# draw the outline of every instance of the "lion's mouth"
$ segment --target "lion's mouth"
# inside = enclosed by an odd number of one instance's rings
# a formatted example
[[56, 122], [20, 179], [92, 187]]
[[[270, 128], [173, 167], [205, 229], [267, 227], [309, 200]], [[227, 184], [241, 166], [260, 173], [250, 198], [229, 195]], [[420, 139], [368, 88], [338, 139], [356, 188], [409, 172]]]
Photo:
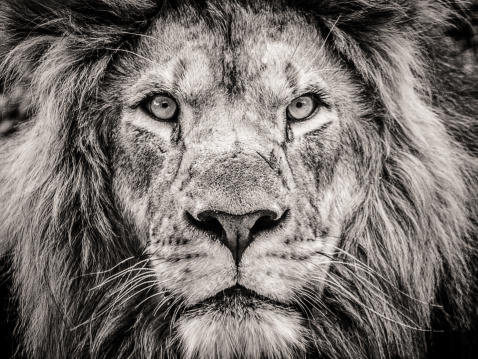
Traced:
[[265, 303], [282, 307], [288, 306], [284, 303], [281, 303], [259, 294], [256, 292], [238, 284], [233, 286], [223, 290], [212, 296], [190, 307], [189, 309], [198, 309], [206, 307], [216, 306], [224, 308], [246, 308], [253, 309], [258, 306]]
[[215, 295], [208, 299], [213, 300], [225, 300], [241, 298], [246, 299], [266, 299], [266, 298], [251, 290], [241, 285], [237, 284], [233, 286], [219, 292]]

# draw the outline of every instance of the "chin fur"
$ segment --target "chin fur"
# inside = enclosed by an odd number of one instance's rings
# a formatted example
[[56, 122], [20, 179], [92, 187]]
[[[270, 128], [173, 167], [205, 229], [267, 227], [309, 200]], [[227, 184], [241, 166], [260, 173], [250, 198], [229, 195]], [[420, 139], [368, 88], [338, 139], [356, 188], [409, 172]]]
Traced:
[[177, 334], [184, 359], [200, 358], [205, 359], [260, 358], [278, 359], [283, 358], [295, 358], [306, 352], [305, 340], [308, 336], [307, 331], [302, 325], [302, 319], [299, 314], [291, 310], [268, 303], [255, 303], [247, 305], [237, 302], [227, 306], [210, 303], [200, 308], [189, 311], [177, 322]]

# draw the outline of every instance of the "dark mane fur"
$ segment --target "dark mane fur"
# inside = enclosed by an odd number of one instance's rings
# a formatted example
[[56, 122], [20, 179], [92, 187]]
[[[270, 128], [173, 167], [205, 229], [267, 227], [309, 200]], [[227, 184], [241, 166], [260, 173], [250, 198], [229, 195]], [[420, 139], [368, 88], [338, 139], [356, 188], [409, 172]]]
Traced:
[[[382, 138], [373, 139], [377, 146], [367, 149], [360, 139], [370, 134], [356, 132], [349, 142], [365, 156], [360, 170], [366, 197], [363, 209], [350, 220], [337, 258], [351, 265], [333, 268], [330, 280], [341, 284], [327, 289], [322, 303], [316, 303], [313, 345], [309, 358], [369, 358], [476, 357], [478, 352], [477, 231], [478, 120], [478, 76], [476, 55], [478, 3], [458, 0], [315, 0], [270, 1], [271, 6], [288, 6], [302, 11], [329, 36], [328, 44], [369, 88], [365, 96], [371, 108], [367, 118], [381, 128]], [[108, 71], [124, 49], [134, 51], [138, 35], [146, 31], [153, 18], [190, 4], [214, 19], [222, 7], [220, 1], [98, 0], [3, 0], [0, 5], [1, 87], [7, 95], [20, 85], [29, 99], [29, 121], [19, 126], [18, 132], [0, 145], [0, 204], [0, 255], [11, 264], [12, 298], [20, 313], [16, 334], [19, 339], [19, 354], [27, 358], [157, 358], [165, 354], [176, 358], [175, 343], [165, 343], [160, 351], [156, 342], [169, 334], [168, 313], [153, 314], [154, 306], [140, 303], [149, 296], [147, 291], [116, 306], [123, 278], [102, 284], [113, 273], [139, 262], [143, 252], [130, 228], [125, 228], [110, 185], [111, 172], [108, 149], [110, 128], [119, 114], [114, 93], [107, 92]], [[244, 6], [257, 7], [256, 1], [237, 1]]]

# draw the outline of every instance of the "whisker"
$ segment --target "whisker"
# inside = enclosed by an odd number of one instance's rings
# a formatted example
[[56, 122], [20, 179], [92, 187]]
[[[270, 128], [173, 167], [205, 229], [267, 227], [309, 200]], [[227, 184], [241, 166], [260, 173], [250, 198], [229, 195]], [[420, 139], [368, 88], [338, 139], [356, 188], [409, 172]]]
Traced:
[[329, 255], [321, 252], [317, 252], [317, 253], [327, 257], [327, 258], [332, 259], [337, 262], [334, 263], [342, 264], [348, 266], [352, 266], [365, 272], [377, 277], [382, 280], [389, 285], [398, 292], [406, 297], [419, 303], [425, 305], [435, 307], [442, 307], [433, 303], [425, 302], [419, 299], [414, 297], [400, 289], [393, 283], [389, 279], [385, 278], [382, 274], [365, 263], [351, 254], [339, 247], [334, 246], [329, 244], [329, 246], [338, 251], [346, 255], [355, 261], [353, 262], [338, 262]]
[[[112, 271], [120, 266], [125, 263], [136, 258], [140, 258], [140, 256], [131, 256], [119, 262], [112, 267], [108, 269], [102, 271], [87, 273], [82, 274], [74, 278], [75, 279], [81, 278], [87, 276], [91, 276], [105, 274]], [[149, 259], [144, 259], [135, 263], [135, 265], [142, 262], [146, 261]], [[141, 257], [143, 255], [142, 253]]]
[[309, 69], [310, 67], [317, 58], [322, 52], [328, 39], [332, 33], [336, 26], [342, 15], [339, 15], [338, 17], [331, 28], [330, 28], [328, 33], [323, 42], [321, 46], [318, 50], [316, 54], [313, 58], [304, 68]]
[[129, 277], [132, 273], [139, 272], [143, 272], [149, 270], [146, 268], [129, 268], [127, 269], [122, 271], [108, 278], [99, 284], [89, 289], [89, 291], [93, 291], [98, 289], [119, 278], [129, 275]]
[[317, 280], [321, 283], [327, 283], [331, 285], [331, 289], [335, 287], [340, 289], [340, 293], [343, 295], [347, 295], [352, 301], [372, 313], [373, 313], [381, 318], [401, 326], [414, 330], [426, 332], [431, 332], [431, 329], [420, 328], [419, 325], [405, 315], [399, 311], [398, 312], [411, 322], [414, 325], [411, 325], [392, 319], [365, 304], [351, 292], [346, 288], [337, 280], [333, 276], [329, 276], [330, 280], [323, 278], [312, 278]]

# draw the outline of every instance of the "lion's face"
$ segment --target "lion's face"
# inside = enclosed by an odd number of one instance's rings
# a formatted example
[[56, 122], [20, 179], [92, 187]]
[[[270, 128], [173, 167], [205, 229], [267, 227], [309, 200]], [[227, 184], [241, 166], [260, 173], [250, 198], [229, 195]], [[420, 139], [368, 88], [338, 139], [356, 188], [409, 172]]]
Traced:
[[157, 283], [157, 304], [166, 308], [173, 302], [186, 308], [175, 325], [188, 357], [201, 350], [206, 353], [219, 342], [220, 357], [226, 357], [234, 350], [243, 350], [247, 357], [273, 346], [281, 354], [304, 347], [305, 328], [302, 324], [307, 305], [317, 300], [325, 283], [330, 260], [338, 245], [348, 217], [361, 200], [348, 131], [357, 123], [360, 111], [348, 73], [329, 51], [325, 37], [303, 18], [286, 14], [272, 15], [266, 11], [254, 14], [240, 10], [241, 14], [231, 19], [227, 28], [211, 28], [202, 20], [163, 19], [140, 42], [138, 55], [128, 59], [142, 65], [128, 68], [128, 72], [119, 76], [122, 105], [122, 115], [115, 131], [114, 160], [115, 174], [113, 184], [125, 213], [145, 242]]
[[[18, 85], [27, 91], [27, 119], [10, 138], [0, 142], [0, 262], [6, 262], [12, 283], [7, 317], [18, 317], [14, 335], [19, 343], [18, 353], [28, 358], [257, 359], [334, 358], [346, 359], [476, 357], [477, 240], [476, 81], [475, 61], [454, 53], [472, 46], [473, 7], [461, 1], [318, 0], [314, 1], [133, 0], [29, 1], [3, 0], [0, 6], [0, 36], [6, 44], [0, 56], [0, 86], [9, 94]], [[465, 45], [454, 39], [461, 33], [469, 42]]]

